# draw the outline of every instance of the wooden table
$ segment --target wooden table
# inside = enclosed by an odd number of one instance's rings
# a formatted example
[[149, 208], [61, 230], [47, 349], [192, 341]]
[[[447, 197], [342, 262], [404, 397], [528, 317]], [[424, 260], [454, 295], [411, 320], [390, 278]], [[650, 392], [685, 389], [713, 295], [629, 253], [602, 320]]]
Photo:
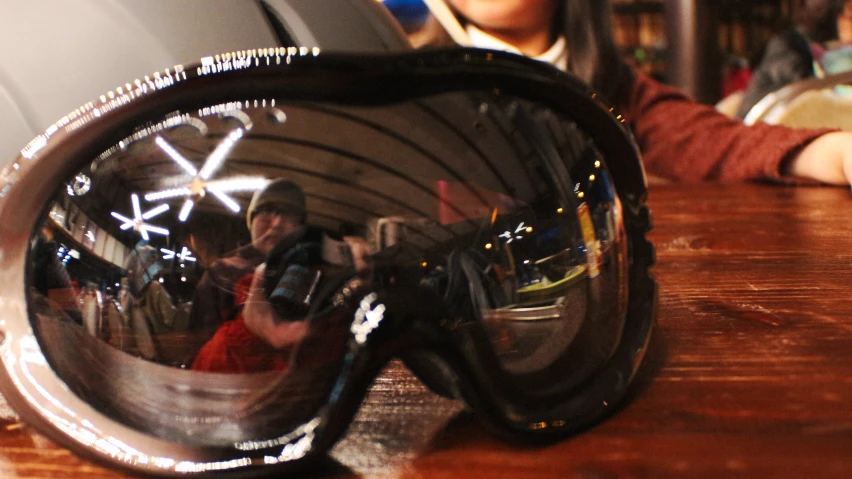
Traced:
[[[658, 250], [658, 263], [654, 270], [661, 290], [658, 326], [646, 361], [626, 405], [606, 421], [588, 431], [549, 447], [533, 448], [507, 444], [488, 435], [457, 403], [439, 398], [428, 392], [398, 365], [392, 365], [378, 381], [348, 435], [333, 451], [334, 462], [310, 475], [325, 477], [441, 478], [663, 478], [667, 477], [852, 478], [852, 194], [848, 189], [706, 184], [653, 186], [650, 194], [656, 230], [650, 235]], [[3, 411], [0, 438], [0, 477], [122, 477], [58, 448], [29, 427], [20, 425], [7, 407]]]

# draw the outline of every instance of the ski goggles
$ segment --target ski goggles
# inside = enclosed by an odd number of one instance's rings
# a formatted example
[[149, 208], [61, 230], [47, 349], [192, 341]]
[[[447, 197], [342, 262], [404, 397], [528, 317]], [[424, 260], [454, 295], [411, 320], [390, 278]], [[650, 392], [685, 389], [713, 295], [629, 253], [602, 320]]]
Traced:
[[278, 48], [221, 54], [134, 81], [69, 114], [25, 147], [16, 160], [0, 173], [0, 269], [2, 273], [0, 390], [24, 420], [77, 454], [125, 469], [157, 475], [255, 475], [299, 469], [325, 454], [344, 432], [374, 378], [391, 359], [399, 359], [434, 392], [465, 401], [486, 424], [512, 438], [534, 442], [561, 438], [603, 419], [623, 397], [642, 360], [654, 322], [656, 287], [647, 270], [653, 264], [644, 175], [637, 149], [624, 125], [599, 98], [576, 78], [519, 56], [476, 50], [435, 51], [388, 56], [325, 55], [315, 51]]

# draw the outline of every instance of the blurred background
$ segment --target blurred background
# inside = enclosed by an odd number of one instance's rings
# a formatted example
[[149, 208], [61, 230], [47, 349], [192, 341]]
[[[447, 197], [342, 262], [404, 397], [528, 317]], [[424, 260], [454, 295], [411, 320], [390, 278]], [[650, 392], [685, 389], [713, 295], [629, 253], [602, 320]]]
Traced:
[[[126, 82], [212, 54], [273, 45], [316, 45], [324, 50], [388, 51], [408, 48], [405, 34], [414, 39], [430, 14], [423, 0], [260, 0], [250, 1], [218, 0], [108, 0], [5, 0], [0, 8], [0, 112], [5, 125], [0, 130], [0, 166], [4, 166], [31, 140], [69, 112]], [[852, 69], [852, 0], [612, 0], [614, 37], [624, 58], [657, 80], [677, 86], [702, 103], [714, 105], [727, 114], [744, 118], [759, 99], [793, 81], [835, 74]], [[803, 44], [799, 71], [782, 82], [771, 82], [760, 91], [743, 93], [754, 76], [775, 79], [777, 64], [760, 69], [771, 39], [796, 38]], [[812, 13], [828, 4], [833, 5], [829, 23], [819, 23]], [[844, 123], [820, 124], [823, 114], [811, 114], [801, 126], [848, 126]], [[770, 114], [768, 106], [753, 117], [763, 122]], [[851, 83], [845, 77], [830, 84]], [[846, 118], [845, 110], [835, 117]]]
[[[792, 27], [807, 5], [808, 0], [611, 0], [614, 12], [613, 19], [616, 40], [624, 56], [655, 78], [666, 83], [677, 85], [704, 103], [715, 104], [739, 85], [733, 77], [740, 75], [740, 84], [751, 67], [758, 64], [771, 37], [776, 34]], [[408, 33], [416, 31], [427, 17], [428, 11], [422, 0], [383, 0], [384, 5], [395, 15]]]

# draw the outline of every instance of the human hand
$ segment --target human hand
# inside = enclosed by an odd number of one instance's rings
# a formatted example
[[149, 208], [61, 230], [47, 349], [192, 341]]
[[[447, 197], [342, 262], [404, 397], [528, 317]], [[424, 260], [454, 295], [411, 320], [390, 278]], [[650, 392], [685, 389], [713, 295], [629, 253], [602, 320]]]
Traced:
[[370, 260], [372, 256], [372, 250], [364, 238], [353, 236], [346, 236], [343, 239], [351, 251], [356, 272], [361, 273], [368, 269], [370, 266]]
[[849, 185], [852, 181], [852, 132], [842, 131], [825, 134], [810, 143], [793, 159], [788, 168], [787, 172], [793, 175], [817, 180], [824, 183], [839, 185]]
[[274, 348], [279, 349], [297, 344], [302, 341], [310, 329], [306, 320], [281, 322], [277, 321], [277, 314], [265, 296], [264, 291], [264, 281], [265, 263], [256, 268], [245, 304], [242, 313], [246, 328], [255, 335]]

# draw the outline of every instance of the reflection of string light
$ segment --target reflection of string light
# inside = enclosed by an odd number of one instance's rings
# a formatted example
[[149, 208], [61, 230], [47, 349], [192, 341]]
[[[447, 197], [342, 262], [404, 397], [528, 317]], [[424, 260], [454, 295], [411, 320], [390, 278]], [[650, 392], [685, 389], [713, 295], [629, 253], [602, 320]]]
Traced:
[[132, 229], [139, 232], [141, 236], [145, 241], [149, 240], [148, 232], [164, 235], [170, 235], [167, 229], [146, 223], [146, 221], [168, 210], [170, 205], [164, 204], [159, 206], [143, 214], [140, 207], [137, 194], [131, 194], [131, 201], [133, 208], [134, 218], [130, 219], [116, 212], [110, 212], [113, 217], [123, 222], [119, 229], [124, 230]]
[[196, 258], [192, 257], [192, 252], [184, 245], [180, 253], [176, 253], [176, 252], [165, 248], [161, 248], [160, 251], [164, 254], [163, 259], [166, 260], [170, 260], [177, 257], [180, 261], [184, 261], [195, 262]]
[[184, 203], [179, 213], [178, 217], [181, 222], [185, 222], [188, 216], [194, 205], [194, 202], [188, 198]]
[[488, 250], [492, 249], [493, 246], [492, 243], [488, 243], [485, 245], [485, 249]]
[[377, 328], [384, 318], [384, 313], [387, 309], [382, 303], [374, 304], [378, 298], [376, 293], [371, 293], [362, 299], [358, 309], [355, 314], [355, 319], [352, 323], [350, 330], [354, 334], [356, 342], [360, 345], [364, 344], [371, 333]]
[[149, 193], [145, 195], [145, 199], [150, 202], [170, 198], [190, 195], [191, 193], [189, 188], [176, 188], [174, 189], [163, 190], [155, 193]]
[[589, 181], [595, 181], [596, 177], [594, 174], [591, 174], [589, 177]]
[[195, 168], [191, 163], [164, 139], [158, 136], [154, 141], [171, 159], [193, 178], [188, 185], [149, 193], [144, 196], [147, 201], [155, 201], [170, 198], [187, 197], [177, 218], [182, 222], [186, 221], [195, 203], [190, 197], [202, 197], [209, 193], [215, 197], [229, 209], [235, 213], [240, 211], [240, 205], [230, 197], [227, 193], [243, 191], [257, 191], [267, 185], [269, 180], [259, 177], [237, 177], [218, 180], [209, 179], [219, 170], [226, 160], [228, 154], [245, 132], [241, 127], [229, 133], [207, 158], [200, 171]]
[[226, 156], [230, 151], [238, 140], [242, 137], [244, 131], [241, 127], [233, 131], [221, 142], [217, 146], [211, 154], [207, 158], [201, 170], [198, 174], [202, 180], [208, 180], [220, 167], [224, 162]]
[[600, 168], [601, 164], [602, 163], [598, 160], [596, 160], [594, 164], [595, 168]]
[[558, 208], [557, 209], [557, 214], [562, 214], [564, 210], [562, 209], [564, 208], [560, 207]]
[[235, 213], [239, 213], [240, 209], [240, 205], [228, 196], [220, 191], [211, 188], [207, 190], [221, 201], [221, 202]]
[[584, 198], [584, 192], [583, 193], [582, 191], [577, 194], [578, 199], [579, 198]]
[[184, 282], [186, 282], [187, 278], [185, 277], [181, 277], [181, 281]]
[[523, 235], [518, 234], [522, 232], [531, 233], [534, 229], [531, 227], [526, 227], [523, 221], [515, 228], [514, 232], [508, 231], [508, 230], [497, 236], [506, 240], [506, 245], [517, 239], [518, 240], [523, 239]]

